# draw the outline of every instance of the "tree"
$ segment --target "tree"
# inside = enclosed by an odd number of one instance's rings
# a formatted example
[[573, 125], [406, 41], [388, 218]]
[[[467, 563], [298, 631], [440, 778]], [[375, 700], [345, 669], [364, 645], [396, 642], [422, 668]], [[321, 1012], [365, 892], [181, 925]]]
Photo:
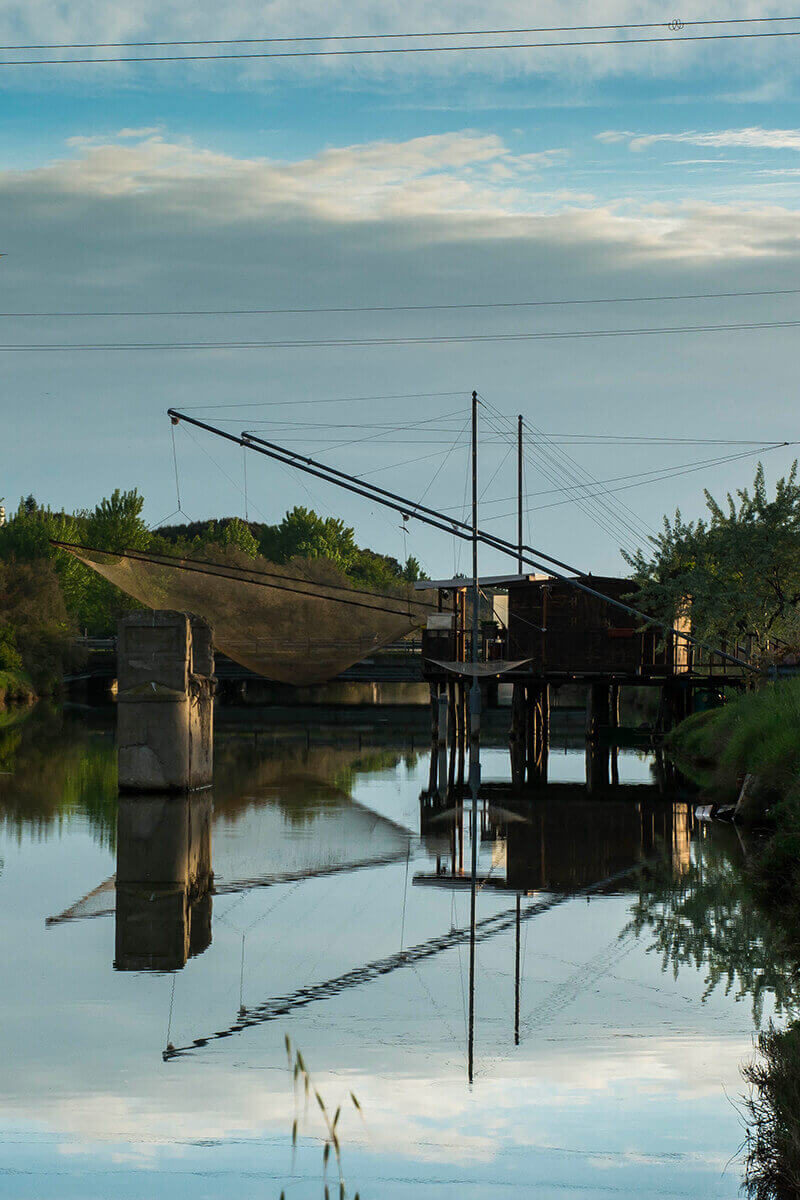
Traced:
[[327, 558], [346, 573], [351, 569], [358, 550], [352, 528], [346, 526], [342, 520], [333, 517], [325, 518], [302, 506], [297, 506], [288, 512], [278, 526], [268, 526], [263, 529], [260, 545], [261, 554], [270, 561], [284, 563], [295, 557], [314, 558]]
[[241, 551], [251, 558], [255, 558], [259, 551], [258, 543], [247, 524], [238, 517], [234, 517], [221, 521], [211, 521], [200, 534], [197, 540], [201, 546], [216, 545], [225, 549], [235, 548]]
[[633, 570], [637, 605], [671, 626], [679, 616], [691, 614], [693, 632], [703, 640], [716, 643], [752, 634], [762, 653], [775, 638], [796, 645], [800, 640], [800, 493], [796, 460], [787, 476], [777, 481], [774, 498], [768, 496], [762, 464], [758, 466], [752, 490], [739, 489], [734, 496], [728, 493], [724, 507], [705, 491], [709, 519], [686, 523], [678, 510], [672, 522], [665, 516], [663, 533], [651, 539], [651, 558], [640, 549], [634, 556], [622, 553]]
[[429, 578], [422, 569], [421, 565], [414, 555], [410, 555], [407, 559], [402, 572], [403, 579], [412, 583]]
[[144, 499], [135, 488], [129, 491], [114, 490], [110, 498], [103, 498], [86, 520], [86, 536], [88, 545], [104, 550], [121, 551], [126, 549], [141, 550], [146, 549], [150, 540], [150, 531], [141, 516], [144, 505]]
[[24, 668], [39, 692], [54, 688], [60, 681], [64, 657], [68, 652], [74, 631], [52, 563], [41, 558], [32, 562], [0, 562], [0, 666], [15, 669]]

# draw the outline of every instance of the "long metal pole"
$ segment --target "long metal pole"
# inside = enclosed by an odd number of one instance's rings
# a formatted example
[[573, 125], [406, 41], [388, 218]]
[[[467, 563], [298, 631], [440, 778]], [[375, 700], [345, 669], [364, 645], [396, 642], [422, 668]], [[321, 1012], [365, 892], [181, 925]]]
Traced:
[[520, 1010], [520, 926], [521, 904], [520, 894], [517, 892], [516, 903], [515, 942], [515, 993], [514, 1016], [514, 1044], [519, 1046]]
[[474, 1028], [476, 907], [478, 844], [478, 795], [480, 779], [480, 719], [481, 695], [477, 672], [479, 641], [478, 523], [478, 405], [477, 392], [472, 393], [472, 603], [473, 607], [472, 634], [472, 655], [473, 676], [470, 694], [470, 755], [469, 776], [472, 805], [472, 822], [470, 910], [469, 1002], [468, 1037], [468, 1079], [472, 1084], [474, 1073]]
[[518, 414], [518, 444], [517, 448], [518, 486], [518, 563], [519, 573], [523, 574], [523, 416]]

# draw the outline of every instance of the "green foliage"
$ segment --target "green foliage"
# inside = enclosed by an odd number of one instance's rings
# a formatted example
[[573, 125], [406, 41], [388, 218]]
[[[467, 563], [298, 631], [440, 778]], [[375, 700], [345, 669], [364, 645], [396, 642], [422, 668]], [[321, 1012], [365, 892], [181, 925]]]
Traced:
[[678, 510], [672, 522], [665, 516], [663, 532], [652, 540], [648, 554], [624, 555], [634, 574], [636, 604], [668, 624], [690, 612], [694, 631], [702, 639], [716, 644], [752, 634], [762, 652], [766, 652], [770, 639], [779, 639], [797, 647], [800, 642], [800, 490], [796, 461], [788, 475], [777, 482], [774, 498], [768, 497], [762, 464], [758, 466], [752, 490], [740, 489], [721, 506], [706, 490], [705, 496], [709, 519], [686, 523]]
[[6, 669], [0, 668], [0, 710], [6, 704], [33, 704], [37, 698], [32, 682], [24, 671], [12, 668]]
[[151, 537], [150, 548], [159, 553], [179, 553], [197, 557], [215, 557], [219, 549], [236, 548], [252, 558], [259, 554], [270, 563], [286, 564], [296, 559], [326, 559], [357, 585], [378, 590], [397, 591], [426, 576], [416, 558], [410, 555], [403, 566], [394, 558], [357, 545], [354, 530], [337, 517], [324, 518], [304, 506], [294, 506], [277, 524], [247, 523], [237, 518], [164, 527]]
[[144, 501], [136, 490], [123, 492], [117, 489], [110, 498], [102, 500], [93, 511], [70, 514], [39, 507], [32, 496], [20, 502], [17, 511], [0, 531], [0, 562], [38, 564], [49, 561], [55, 571], [68, 615], [77, 629], [99, 636], [113, 632], [119, 615], [137, 604], [82, 564], [70, 554], [51, 545], [50, 539], [114, 550], [147, 548], [150, 534], [141, 516]]
[[64, 655], [68, 649], [74, 630], [69, 618], [53, 564], [43, 557], [29, 562], [0, 562], [0, 630], [5, 648], [3, 665], [8, 669], [25, 671], [38, 692], [53, 690], [60, 680]]
[[764, 686], [760, 690], [743, 694], [722, 708], [695, 715], [680, 724], [667, 738], [666, 747], [681, 769], [707, 788], [730, 800], [735, 799], [738, 786], [745, 773], [756, 773], [767, 786], [786, 792], [800, 776], [800, 679], [788, 679]]
[[327, 558], [346, 574], [351, 571], [359, 551], [355, 542], [354, 531], [338, 518], [322, 518], [313, 511], [296, 505], [277, 526], [264, 526], [261, 533], [259, 549], [263, 556], [272, 562], [285, 563], [296, 557], [313, 558]]
[[[286, 1034], [284, 1039], [288, 1068], [292, 1078], [296, 1111], [299, 1092], [302, 1097], [307, 1116], [308, 1101], [312, 1091], [320, 1111], [324, 1127], [322, 1163], [322, 1193], [326, 1200], [330, 1200], [330, 1189], [327, 1178], [330, 1156], [333, 1149], [338, 1177], [337, 1192], [340, 1200], [345, 1200], [348, 1194], [343, 1172], [339, 1123], [343, 1106], [338, 1106], [332, 1117], [323, 1097], [314, 1084], [301, 1052], [293, 1048], [290, 1038]], [[292, 1155], [294, 1160], [300, 1127], [299, 1118], [296, 1114], [292, 1127]], [[363, 1118], [361, 1106], [355, 1095], [350, 1091], [349, 1098], [353, 1107]], [[358, 1191], [352, 1200], [360, 1200]]]
[[106, 550], [121, 551], [126, 549], [145, 550], [150, 542], [150, 532], [141, 515], [144, 507], [144, 499], [136, 489], [123, 492], [117, 488], [110, 498], [104, 498], [85, 519], [85, 544]]
[[800, 679], [789, 679], [741, 696], [724, 708], [692, 717], [680, 724], [667, 739], [667, 749], [682, 770], [718, 799], [735, 801], [744, 775], [751, 773], [778, 798], [770, 808], [771, 833], [751, 860], [748, 876], [753, 895], [780, 914], [785, 922], [800, 928]]
[[22, 658], [18, 648], [15, 632], [11, 624], [0, 625], [0, 670], [21, 671], [23, 666]]
[[[62, 627], [94, 636], [112, 636], [122, 613], [141, 606], [51, 541], [80, 544], [108, 551], [138, 550], [171, 555], [245, 562], [262, 555], [270, 562], [286, 563], [298, 558], [325, 559], [356, 583], [378, 590], [400, 591], [422, 575], [420, 564], [411, 555], [403, 568], [395, 559], [356, 545], [354, 531], [337, 518], [322, 518], [312, 510], [296, 506], [276, 525], [249, 523], [237, 517], [173, 526], [150, 532], [142, 517], [144, 500], [137, 490], [116, 490], [91, 510], [71, 514], [39, 506], [32, 495], [22, 500], [0, 533], [0, 563], [22, 570], [25, 565], [42, 581], [42, 608], [53, 607], [51, 569], [55, 572], [65, 608], [60, 618]], [[8, 626], [24, 668], [31, 670], [15, 624], [5, 620], [0, 606], [0, 667], [15, 664], [11, 638], [2, 631]], [[53, 654], [45, 654], [50, 674], [59, 675]], [[42, 678], [39, 663], [33, 669]], [[53, 622], [46, 623], [52, 635]]]

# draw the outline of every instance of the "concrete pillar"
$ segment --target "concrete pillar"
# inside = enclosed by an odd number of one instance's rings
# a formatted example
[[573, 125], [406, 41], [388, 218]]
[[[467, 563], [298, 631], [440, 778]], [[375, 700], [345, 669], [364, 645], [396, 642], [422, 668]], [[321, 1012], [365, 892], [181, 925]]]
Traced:
[[118, 624], [117, 674], [119, 683], [117, 718], [118, 784], [122, 792], [180, 792], [211, 785], [213, 766], [213, 653], [211, 629], [203, 620], [176, 612], [129, 613]]

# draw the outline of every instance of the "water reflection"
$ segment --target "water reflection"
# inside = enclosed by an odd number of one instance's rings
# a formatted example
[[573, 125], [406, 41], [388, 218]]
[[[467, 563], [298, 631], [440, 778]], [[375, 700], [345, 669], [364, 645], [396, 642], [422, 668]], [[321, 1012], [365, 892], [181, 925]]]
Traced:
[[115, 969], [124, 970], [175, 970], [184, 967], [189, 957], [202, 953], [211, 943], [212, 900], [211, 827], [213, 804], [210, 791], [189, 797], [177, 798], [172, 796], [120, 797], [117, 828]]
[[[167, 1200], [201, 1178], [205, 1194], [279, 1195], [290, 1168], [291, 1087], [284, 1074], [283, 1033], [302, 1049], [326, 1098], [354, 1090], [365, 1106], [370, 1142], [358, 1121], [345, 1132], [348, 1162], [362, 1195], [453, 1194], [593, 1194], [611, 1190], [629, 1200], [665, 1194], [727, 1198], [737, 1187], [724, 1167], [740, 1140], [739, 1118], [726, 1097], [740, 1094], [739, 1066], [750, 1050], [753, 1018], [791, 1010], [800, 997], [796, 963], [742, 889], [743, 846], [695, 827], [690, 806], [661, 795], [643, 758], [619, 754], [619, 784], [587, 794], [583, 746], [562, 754], [554, 738], [547, 787], [515, 795], [503, 742], [484, 751], [485, 788], [480, 809], [475, 1089], [465, 1084], [465, 1016], [469, 815], [454, 798], [420, 800], [430, 763], [402, 726], [223, 729], [218, 742], [214, 796], [116, 801], [111, 731], [49, 718], [9, 729], [0, 779], [0, 913], [15, 969], [7, 973], [2, 996], [4, 1054], [0, 1054], [0, 1136], [30, 1137], [18, 1160], [33, 1177], [43, 1168], [64, 1174], [81, 1197], [144, 1194]], [[312, 1163], [295, 1194], [311, 1194], [320, 1152], [315, 1143]], [[179, 1063], [161, 1059], [165, 1043], [186, 1051]], [[106, 1173], [98, 1182], [84, 1173], [96, 1160]]]
[[[608, 881], [609, 890], [636, 889], [635, 872], [645, 861], [658, 859], [671, 877], [689, 870], [695, 822], [691, 805], [660, 800], [607, 800], [601, 803], [575, 796], [581, 790], [570, 785], [554, 785], [522, 802], [506, 795], [501, 803], [485, 802], [481, 807], [480, 843], [491, 848], [491, 866], [478, 880], [482, 887], [528, 893], [538, 891], [572, 893]], [[413, 882], [423, 885], [460, 887], [469, 885], [469, 873], [464, 864], [464, 845], [469, 839], [470, 806], [432, 804], [426, 792], [420, 799], [420, 823], [426, 847], [436, 860], [434, 874], [417, 873]]]
[[747, 884], [744, 834], [731, 826], [716, 826], [711, 830], [701, 824], [691, 858], [678, 873], [665, 862], [650, 864], [639, 878], [631, 919], [623, 933], [631, 932], [648, 942], [648, 951], [659, 956], [662, 970], [677, 975], [681, 972], [705, 972], [704, 1001], [718, 989], [740, 1000], [750, 998], [755, 1025], [760, 1027], [767, 999], [779, 1015], [796, 1013], [800, 1004], [800, 967], [796, 945], [790, 943], [785, 932], [753, 903]]

